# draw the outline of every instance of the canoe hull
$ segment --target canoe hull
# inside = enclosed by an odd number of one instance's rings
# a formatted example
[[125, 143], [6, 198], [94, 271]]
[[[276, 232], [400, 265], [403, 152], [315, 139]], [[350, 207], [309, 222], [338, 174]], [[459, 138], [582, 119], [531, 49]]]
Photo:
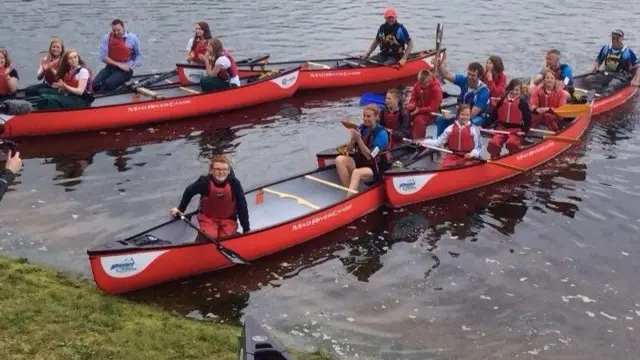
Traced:
[[[179, 245], [144, 249], [138, 248], [116, 248], [112, 250], [102, 249], [88, 251], [93, 277], [98, 287], [105, 292], [114, 294], [127, 292], [231, 266], [232, 265], [211, 243], [188, 243]], [[359, 194], [329, 207], [271, 227], [241, 235], [223, 241], [224, 246], [233, 250], [248, 260], [256, 259], [303, 243], [346, 225], [377, 209], [384, 199], [383, 184], [378, 184]]]
[[133, 93], [128, 102], [124, 103], [70, 110], [36, 111], [23, 115], [12, 116], [0, 115], [0, 123], [4, 123], [5, 130], [2, 136], [6, 138], [90, 131], [139, 125], [205, 115], [258, 105], [264, 103], [289, 98], [297, 91], [299, 84], [299, 68], [273, 78], [257, 82], [236, 88], [217, 92], [194, 94], [190, 93], [170, 98], [154, 100], [146, 97], [141, 100]]
[[[495, 160], [496, 162], [524, 170], [523, 171], [492, 164], [482, 163], [473, 166], [431, 171], [391, 170], [384, 175], [384, 184], [387, 201], [389, 205], [395, 208], [436, 199], [472, 190], [493, 184], [516, 176], [546, 163], [575, 145], [566, 141], [545, 139], [530, 147], [512, 155], [507, 155]], [[591, 120], [591, 113], [589, 115], [577, 118], [575, 122], [557, 135], [574, 139], [579, 139], [585, 132]]]
[[[415, 76], [420, 70], [432, 68], [431, 61], [434, 51], [430, 50], [421, 53], [401, 67], [395, 66], [384, 66], [380, 65], [360, 67], [347, 67], [326, 69], [318, 68], [311, 68], [302, 62], [293, 62], [273, 63], [268, 66], [276, 70], [281, 70], [294, 65], [301, 65], [299, 90], [312, 90], [338, 88], [378, 83], [403, 79]], [[176, 64], [179, 81], [183, 85], [197, 84], [206, 72], [203, 66], [189, 64]], [[265, 72], [258, 67], [251, 68], [247, 67], [239, 67], [239, 77], [259, 75]], [[327, 59], [311, 61], [321, 63], [338, 63], [345, 59]]]

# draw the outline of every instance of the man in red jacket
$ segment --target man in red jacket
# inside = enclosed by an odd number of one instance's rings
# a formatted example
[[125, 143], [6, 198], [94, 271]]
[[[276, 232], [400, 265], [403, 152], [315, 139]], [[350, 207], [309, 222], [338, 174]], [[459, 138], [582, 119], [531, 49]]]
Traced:
[[418, 81], [412, 88], [410, 100], [406, 107], [412, 119], [413, 139], [417, 139], [424, 138], [426, 134], [426, 127], [434, 122], [434, 116], [430, 114], [438, 111], [443, 98], [442, 89], [439, 82], [432, 74], [430, 70], [424, 69], [419, 72], [418, 77]]

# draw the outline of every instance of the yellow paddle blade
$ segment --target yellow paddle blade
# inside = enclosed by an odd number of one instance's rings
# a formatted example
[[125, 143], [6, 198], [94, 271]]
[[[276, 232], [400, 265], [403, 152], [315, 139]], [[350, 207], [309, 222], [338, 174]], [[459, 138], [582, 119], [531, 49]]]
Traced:
[[567, 104], [554, 109], [553, 108], [553, 112], [559, 116], [567, 118], [573, 117], [584, 116], [589, 114], [590, 109], [589, 105], [585, 104]]
[[550, 136], [544, 136], [544, 139], [555, 140], [555, 141], [566, 142], [576, 144], [581, 142], [580, 139], [570, 138], [572, 137], [560, 136], [556, 136], [552, 135]]

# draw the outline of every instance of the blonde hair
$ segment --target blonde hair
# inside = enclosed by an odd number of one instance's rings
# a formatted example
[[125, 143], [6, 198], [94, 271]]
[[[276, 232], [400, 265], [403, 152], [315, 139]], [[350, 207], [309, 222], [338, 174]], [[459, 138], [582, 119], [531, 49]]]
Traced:
[[6, 49], [2, 48], [0, 48], [0, 54], [2, 54], [4, 56], [5, 60], [5, 67], [9, 67], [11, 66], [11, 62], [10, 58]]
[[213, 169], [214, 163], [224, 163], [228, 165], [230, 168], [230, 162], [227, 156], [223, 154], [219, 154], [217, 155], [213, 155], [209, 166], [209, 171], [211, 171]]
[[375, 117], [379, 117], [380, 111], [380, 110], [376, 105], [372, 104], [368, 104], [363, 107], [363, 113], [367, 111], [371, 111], [374, 113]]
[[417, 78], [420, 83], [424, 82], [430, 74], [430, 71], [428, 70], [423, 69], [418, 73]]
[[61, 48], [60, 58], [65, 52], [65, 48], [63, 40], [58, 38], [53, 38], [50, 42], [48, 49], [48, 53], [47, 56], [48, 60], [54, 59], [53, 58], [53, 57], [51, 49], [53, 45], [53, 44], [58, 43], [60, 44]]

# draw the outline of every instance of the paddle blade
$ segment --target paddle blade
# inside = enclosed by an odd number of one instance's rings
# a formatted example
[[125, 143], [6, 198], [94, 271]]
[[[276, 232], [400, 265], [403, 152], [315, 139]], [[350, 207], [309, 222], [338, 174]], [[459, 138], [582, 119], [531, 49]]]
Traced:
[[342, 125], [348, 129], [358, 129], [358, 125], [350, 121], [346, 120], [341, 120]]
[[559, 107], [552, 110], [556, 115], [567, 118], [571, 117], [575, 117], [588, 115], [590, 110], [590, 106], [586, 104], [570, 104], [564, 105]]
[[364, 93], [361, 97], [360, 102], [360, 106], [364, 106], [370, 104], [374, 104], [381, 108], [385, 107], [385, 97], [387, 97], [383, 94], [373, 93]]
[[227, 248], [221, 246], [219, 249], [220, 253], [228, 259], [233, 263], [239, 265], [248, 265], [251, 264], [243, 260], [241, 256], [234, 252], [234, 251]]

